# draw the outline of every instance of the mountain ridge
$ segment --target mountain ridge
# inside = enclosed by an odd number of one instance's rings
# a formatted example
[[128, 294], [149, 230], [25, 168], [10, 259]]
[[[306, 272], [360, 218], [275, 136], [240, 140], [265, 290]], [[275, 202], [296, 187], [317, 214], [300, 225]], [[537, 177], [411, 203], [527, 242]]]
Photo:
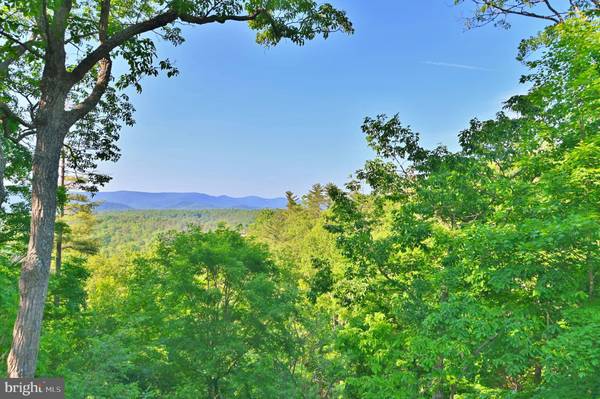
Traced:
[[223, 195], [216, 196], [197, 192], [151, 192], [121, 190], [100, 192], [88, 197], [93, 201], [101, 203], [96, 209], [98, 212], [113, 211], [142, 210], [179, 210], [224, 209], [258, 209], [281, 208], [286, 207], [286, 199], [282, 197], [268, 198], [253, 195], [238, 197]]

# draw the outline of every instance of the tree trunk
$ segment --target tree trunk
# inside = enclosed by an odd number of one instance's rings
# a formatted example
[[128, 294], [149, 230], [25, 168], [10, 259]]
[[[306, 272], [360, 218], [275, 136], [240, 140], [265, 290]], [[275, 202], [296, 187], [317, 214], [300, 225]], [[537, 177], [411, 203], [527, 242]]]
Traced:
[[[445, 395], [441, 381], [437, 381], [438, 383], [434, 390], [433, 394], [432, 395], [432, 399], [445, 399]], [[433, 367], [438, 370], [443, 371], [444, 367], [444, 358], [443, 356], [439, 356], [435, 366]]]
[[[446, 397], [444, 390], [443, 382], [443, 378], [438, 378], [434, 385], [434, 391], [432, 395], [432, 399], [445, 399]], [[441, 306], [448, 301], [449, 293], [447, 286], [443, 285], [441, 288], [440, 297], [439, 301]], [[444, 355], [439, 355], [434, 368], [438, 370], [442, 374], [444, 370]], [[444, 334], [446, 331], [439, 331], [440, 335]], [[452, 221], [454, 227], [454, 217]]]
[[209, 390], [208, 395], [210, 399], [219, 399], [221, 398], [219, 386], [219, 379], [218, 377], [214, 377], [210, 379], [209, 384]]
[[63, 140], [67, 129], [62, 120], [62, 114], [51, 115], [44, 119], [45, 124], [38, 129], [32, 169], [32, 203], [29, 248], [27, 255], [23, 261], [19, 283], [20, 300], [18, 312], [13, 331], [13, 342], [7, 361], [9, 378], [34, 377], [36, 367], [44, 308], [47, 292], [54, 233], [56, 210], [56, 194], [58, 179], [59, 158]]
[[537, 386], [541, 384], [542, 380], [542, 367], [540, 364], [536, 364], [534, 368], [534, 384]]

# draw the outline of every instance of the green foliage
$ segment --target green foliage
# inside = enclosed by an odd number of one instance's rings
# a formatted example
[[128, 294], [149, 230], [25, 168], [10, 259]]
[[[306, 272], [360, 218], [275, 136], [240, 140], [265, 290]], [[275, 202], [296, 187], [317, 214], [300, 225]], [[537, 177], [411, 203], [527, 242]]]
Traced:
[[[197, 397], [284, 397], [283, 392], [293, 388], [284, 361], [294, 347], [286, 327], [293, 310], [293, 290], [283, 285], [276, 265], [270, 260], [265, 249], [244, 239], [236, 232], [220, 228], [213, 232], [203, 233], [198, 229], [164, 237], [150, 257], [135, 259], [131, 276], [127, 283], [127, 299], [123, 311], [138, 314], [130, 326], [142, 349], [140, 364], [150, 368], [148, 378], [170, 397], [189, 397], [191, 392], [196, 392]], [[175, 387], [168, 381], [181, 381]]]
[[307, 194], [300, 199], [292, 193], [288, 191], [288, 208], [284, 210], [271, 210], [263, 211], [249, 228], [248, 234], [269, 246], [270, 251], [280, 264], [284, 265], [293, 280], [298, 282], [300, 294], [296, 302], [296, 315], [293, 326], [299, 350], [293, 361], [297, 385], [302, 393], [301, 397], [332, 397], [339, 394], [343, 371], [338, 352], [334, 350], [335, 331], [340, 321], [339, 305], [331, 293], [335, 279], [341, 278], [343, 274], [342, 258], [336, 246], [334, 237], [324, 229], [325, 216], [330, 201], [324, 186], [316, 183]]
[[[376, 154], [344, 189], [316, 184], [304, 197], [287, 192], [288, 207], [280, 210], [134, 211], [93, 214], [94, 204], [61, 190], [59, 206], [66, 214], [57, 222], [64, 249], [62, 269], [51, 277], [38, 374], [66, 376], [69, 398], [462, 398], [600, 398], [600, 257], [600, 30], [589, 2], [581, 1], [579, 13], [559, 12], [560, 22], [522, 43], [519, 57], [531, 70], [522, 80], [530, 86], [527, 94], [511, 98], [493, 120], [474, 120], [459, 135], [460, 150], [454, 153], [443, 147], [423, 149], [416, 132], [401, 123], [400, 116], [367, 118], [362, 126], [369, 146]], [[225, 1], [215, 5], [224, 13], [253, 12], [266, 5], [282, 12], [272, 19], [264, 15], [251, 22], [261, 42], [272, 45], [285, 36], [299, 43], [316, 35], [307, 26], [349, 29], [339, 11], [309, 2]], [[25, 202], [2, 214], [0, 236], [0, 361], [6, 357], [18, 296], [18, 264], [25, 250], [28, 208]], [[125, 84], [135, 84], [143, 74], [153, 74], [154, 46], [141, 38], [125, 46], [121, 55], [132, 63]], [[150, 16], [163, 3], [133, 2], [141, 8], [134, 13], [132, 2], [114, 2], [111, 32], [139, 13]], [[82, 16], [74, 15], [70, 30], [78, 34], [90, 29], [84, 16], [98, 11], [82, 1]], [[180, 12], [201, 14], [204, 2], [178, 1], [167, 4]], [[510, 3], [493, 1], [478, 11], [483, 21], [504, 15], [489, 7]], [[20, 181], [28, 157], [22, 156], [9, 175]], [[164, 32], [176, 44], [182, 40], [176, 27]], [[542, 2], [511, 2], [532, 11]], [[308, 22], [281, 26], [301, 14]], [[21, 2], [19, 11], [27, 16], [35, 12]], [[360, 191], [361, 184], [369, 185], [368, 195]], [[160, 67], [175, 73], [168, 61]], [[117, 156], [109, 147], [106, 158]]]
[[378, 157], [357, 174], [374, 188], [368, 196], [329, 189], [333, 202], [329, 230], [336, 234], [341, 251], [350, 262], [343, 279], [336, 282], [333, 294], [345, 299], [348, 315], [338, 336], [338, 348], [347, 362], [345, 392], [348, 397], [480, 397], [593, 398], [599, 396], [600, 354], [592, 343], [600, 339], [596, 317], [599, 310], [597, 286], [600, 225], [598, 194], [600, 75], [597, 67], [600, 46], [598, 21], [575, 16], [524, 43], [521, 58], [534, 53], [538, 57], [526, 62], [533, 72], [522, 79], [532, 85], [528, 94], [510, 99], [506, 104], [515, 117], [500, 113], [494, 121], [472, 121], [470, 128], [460, 133], [461, 152], [451, 153], [442, 147], [432, 150], [422, 149], [415, 134], [400, 125], [398, 117], [367, 119], [363, 128]]
[[312, 303], [315, 303], [318, 297], [322, 295], [331, 291], [334, 282], [331, 267], [326, 261], [317, 258], [313, 260], [313, 264], [316, 270], [316, 272], [312, 278], [310, 278], [309, 283], [310, 288], [308, 293], [308, 297]]
[[93, 227], [94, 235], [100, 243], [103, 253], [111, 254], [117, 251], [132, 250], [145, 250], [157, 236], [170, 230], [181, 231], [185, 230], [192, 226], [200, 226], [205, 230], [214, 230], [221, 224], [245, 230], [248, 225], [253, 222], [260, 211], [232, 209], [215, 209], [213, 210], [152, 210], [136, 211], [102, 212], [95, 215], [99, 223]]
[[[68, 364], [74, 379], [93, 366], [93, 361], [101, 361], [102, 367], [96, 369], [92, 378], [76, 382], [76, 388], [87, 394], [97, 392], [98, 397], [111, 397], [114, 393], [94, 385], [104, 379], [117, 382], [113, 389], [123, 390], [125, 397], [140, 397], [142, 391], [148, 397], [198, 398], [237, 397], [294, 397], [294, 385], [287, 361], [297, 350], [288, 326], [294, 313], [294, 286], [287, 281], [264, 247], [244, 238], [237, 232], [223, 228], [205, 234], [197, 227], [186, 232], [165, 234], [148, 253], [128, 258], [112, 259], [110, 270], [104, 270], [102, 281], [113, 280], [109, 289], [96, 283], [90, 287], [88, 333], [103, 339], [85, 339], [80, 355]], [[94, 274], [98, 269], [91, 265]]]
[[[10, 254], [2, 253], [0, 256], [0, 361], [5, 361], [10, 348], [10, 339], [12, 336], [12, 327], [16, 314], [18, 299], [18, 291], [17, 282], [19, 269], [15, 258], [11, 259]], [[4, 376], [4, 372], [0, 375]]]

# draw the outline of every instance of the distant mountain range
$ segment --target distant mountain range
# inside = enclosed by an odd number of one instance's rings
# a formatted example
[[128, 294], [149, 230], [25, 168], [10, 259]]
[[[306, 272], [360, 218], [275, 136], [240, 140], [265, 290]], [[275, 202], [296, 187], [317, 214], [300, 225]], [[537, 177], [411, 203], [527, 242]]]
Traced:
[[236, 197], [232, 197], [223, 195], [219, 196], [214, 196], [201, 193], [175, 193], [171, 192], [159, 193], [128, 191], [116, 191], [114, 192], [100, 192], [95, 195], [92, 200], [96, 202], [101, 202], [96, 211], [154, 210], [180, 209], [185, 210], [214, 209], [255, 209], [282, 208], [286, 206], [286, 198], [264, 198], [256, 196]]

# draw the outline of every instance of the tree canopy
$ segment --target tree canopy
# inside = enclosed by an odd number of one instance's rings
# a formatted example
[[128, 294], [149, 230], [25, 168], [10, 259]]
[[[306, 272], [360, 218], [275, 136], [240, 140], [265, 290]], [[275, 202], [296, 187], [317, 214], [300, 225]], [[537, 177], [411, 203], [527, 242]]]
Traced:
[[[0, 116], [3, 132], [0, 148], [0, 200], [18, 191], [23, 201], [5, 203], [0, 212], [0, 358], [9, 364], [7, 376], [65, 376], [68, 398], [342, 398], [523, 399], [600, 397], [600, 121], [600, 31], [597, 1], [528, 1], [475, 1], [474, 24], [501, 22], [512, 13], [549, 22], [542, 32], [520, 43], [518, 58], [528, 70], [521, 79], [527, 93], [511, 97], [491, 120], [474, 119], [457, 135], [459, 148], [423, 146], [417, 129], [404, 124], [402, 114], [366, 116], [361, 127], [373, 155], [345, 186], [315, 184], [305, 195], [286, 191], [287, 207], [267, 210], [133, 211], [98, 214], [83, 189], [92, 191], [107, 179], [94, 171], [97, 162], [119, 158], [115, 141], [123, 124], [133, 123], [133, 107], [122, 91], [131, 86], [141, 90], [141, 78], [163, 72], [172, 76], [178, 71], [169, 60], [158, 61], [155, 40], [182, 43], [182, 24], [247, 22], [265, 46], [287, 38], [298, 44], [334, 31], [353, 31], [343, 11], [307, 0], [141, 1], [0, 0]], [[127, 66], [121, 75], [112, 76], [112, 62], [118, 59]]]

